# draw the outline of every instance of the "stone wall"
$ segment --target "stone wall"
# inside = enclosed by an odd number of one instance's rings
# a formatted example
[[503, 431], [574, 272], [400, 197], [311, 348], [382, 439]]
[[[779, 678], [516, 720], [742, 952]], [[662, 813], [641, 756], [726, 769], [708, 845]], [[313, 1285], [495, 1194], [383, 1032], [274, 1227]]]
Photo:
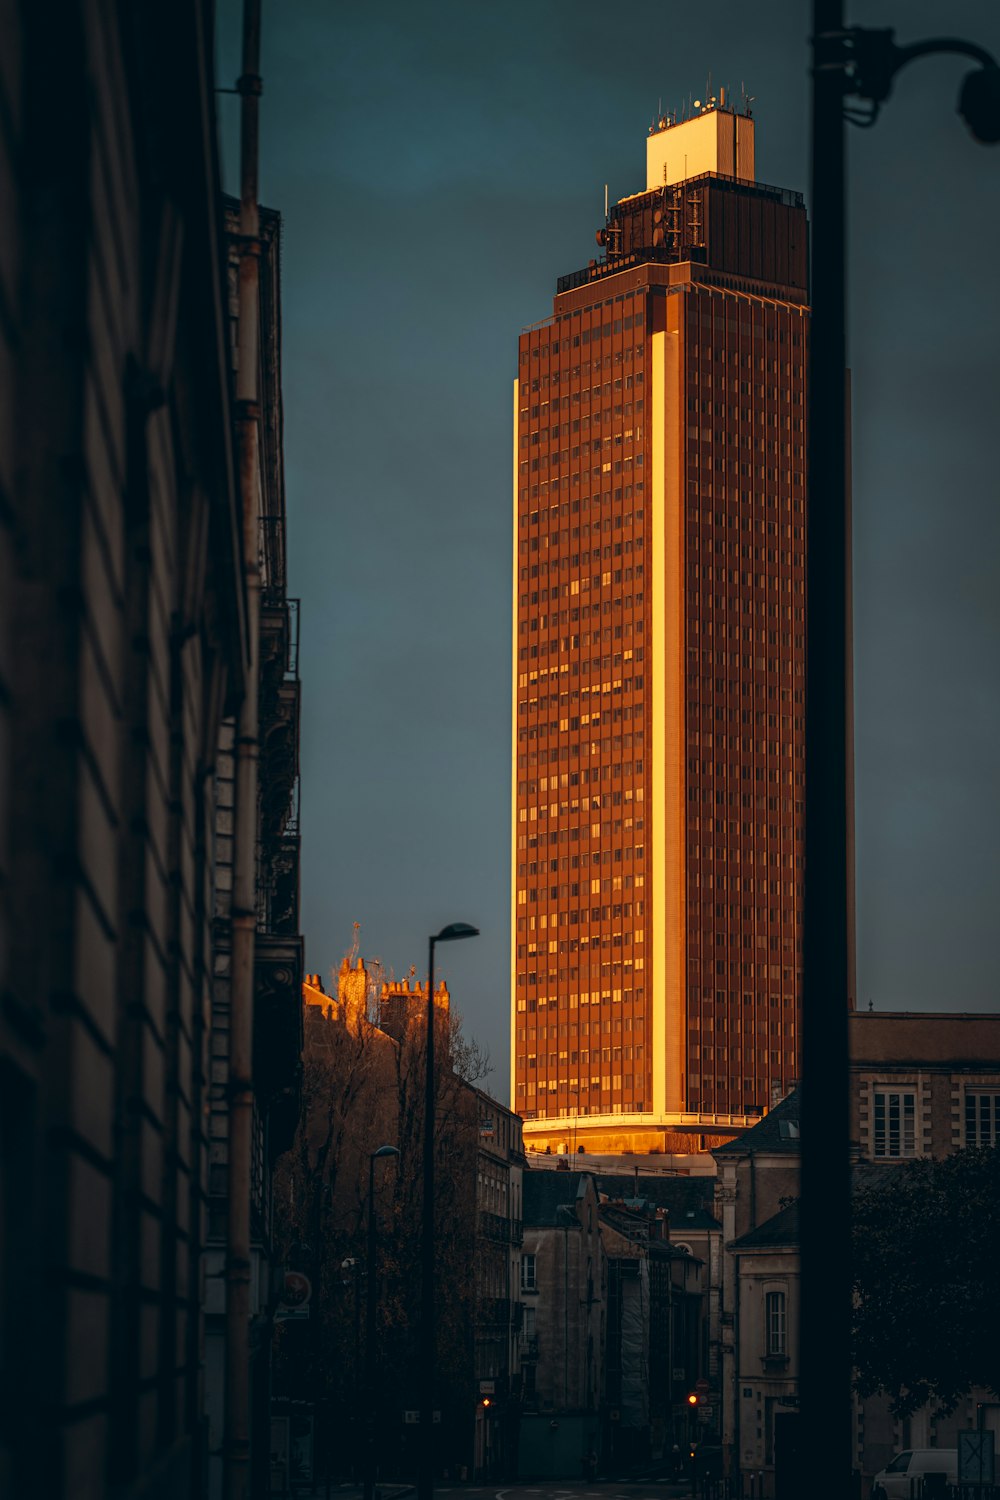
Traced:
[[225, 697], [239, 695], [242, 595], [221, 298], [208, 11], [195, 0], [160, 8], [56, 0], [48, 7], [8, 0], [0, 8], [0, 728], [0, 1097], [3, 1119], [0, 1287], [3, 1435], [0, 1439], [0, 1489], [6, 1494], [184, 1496], [198, 1487], [202, 1387], [199, 1259], [204, 1210], [206, 1021], [212, 892], [211, 788], [216, 738]]

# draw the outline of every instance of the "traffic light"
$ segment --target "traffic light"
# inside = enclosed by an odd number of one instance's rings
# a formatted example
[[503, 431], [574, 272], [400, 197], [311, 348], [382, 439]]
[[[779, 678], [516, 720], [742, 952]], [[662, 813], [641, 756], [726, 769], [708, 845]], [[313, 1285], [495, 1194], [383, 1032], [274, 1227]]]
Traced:
[[694, 1408], [700, 1404], [701, 1398], [698, 1392], [693, 1391], [688, 1393], [686, 1400], [689, 1407]]

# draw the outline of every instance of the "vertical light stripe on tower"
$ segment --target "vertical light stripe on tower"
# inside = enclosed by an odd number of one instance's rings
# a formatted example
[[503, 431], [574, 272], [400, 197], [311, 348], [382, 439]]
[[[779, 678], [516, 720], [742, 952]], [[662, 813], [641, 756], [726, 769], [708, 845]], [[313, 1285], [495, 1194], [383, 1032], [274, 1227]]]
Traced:
[[510, 1105], [516, 1111], [516, 1073], [517, 991], [516, 978], [517, 900], [516, 882], [518, 822], [517, 817], [517, 764], [518, 642], [519, 540], [518, 527], [518, 445], [519, 379], [513, 381], [512, 443], [513, 447], [512, 468], [513, 503], [512, 526], [512, 608], [511, 615], [512, 637], [511, 770], [511, 817], [510, 878], [511, 900], [510, 929]]
[[[647, 980], [652, 996], [653, 1110], [657, 1117], [684, 1110], [685, 908], [683, 492], [680, 480], [683, 446], [680, 393], [680, 336], [677, 328], [652, 333], [651, 364], [652, 567], [650, 669], [652, 680], [652, 743], [650, 789], [652, 840], [651, 883], [652, 972]], [[667, 297], [667, 320], [677, 322], [680, 298]]]
[[650, 591], [651, 637], [647, 648], [652, 697], [652, 743], [648, 778], [651, 826], [651, 903], [647, 898], [647, 912], [651, 908], [651, 971], [647, 973], [647, 992], [651, 999], [653, 1104], [654, 1117], [661, 1118], [666, 1108], [667, 1084], [667, 934], [666, 901], [667, 862], [666, 839], [666, 683], [662, 657], [666, 646], [666, 487], [665, 474], [666, 422], [665, 393], [666, 333], [657, 330], [651, 337], [651, 369], [650, 432], [652, 477], [650, 501], [652, 582]]
[[663, 813], [665, 821], [665, 919], [663, 953], [665, 968], [665, 1109], [669, 1112], [683, 1111], [687, 1105], [685, 1081], [686, 1033], [687, 905], [686, 773], [685, 754], [686, 584], [684, 554], [685, 491], [683, 483], [686, 421], [681, 376], [682, 323], [687, 300], [681, 295], [668, 295], [661, 370], [663, 406], [657, 406], [657, 426], [664, 446], [662, 487], [664, 526], [664, 634], [657, 639], [661, 650], [659, 674], [665, 698]]

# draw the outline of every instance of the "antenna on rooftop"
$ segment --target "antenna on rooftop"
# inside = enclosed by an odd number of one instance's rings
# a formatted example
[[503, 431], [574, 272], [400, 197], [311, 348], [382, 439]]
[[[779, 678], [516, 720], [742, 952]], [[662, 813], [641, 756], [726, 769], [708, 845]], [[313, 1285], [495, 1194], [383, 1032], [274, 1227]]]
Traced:
[[604, 186], [604, 211], [606, 220], [608, 216], [609, 201], [608, 203], [608, 185], [607, 182]]

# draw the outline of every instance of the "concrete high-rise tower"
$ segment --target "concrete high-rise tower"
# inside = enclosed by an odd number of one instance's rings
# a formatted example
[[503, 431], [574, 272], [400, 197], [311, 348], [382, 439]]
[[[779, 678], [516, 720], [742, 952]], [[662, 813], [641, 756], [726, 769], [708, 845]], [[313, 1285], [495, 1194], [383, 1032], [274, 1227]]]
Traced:
[[559, 280], [552, 318], [522, 334], [514, 393], [514, 599], [512, 860], [512, 1097], [529, 1145], [612, 1150], [698, 1149], [743, 1127], [798, 1075], [803, 803], [807, 225], [801, 196], [754, 180], [754, 120], [714, 98], [683, 122], [664, 117], [648, 133], [646, 190], [613, 204], [598, 237], [602, 258]]

